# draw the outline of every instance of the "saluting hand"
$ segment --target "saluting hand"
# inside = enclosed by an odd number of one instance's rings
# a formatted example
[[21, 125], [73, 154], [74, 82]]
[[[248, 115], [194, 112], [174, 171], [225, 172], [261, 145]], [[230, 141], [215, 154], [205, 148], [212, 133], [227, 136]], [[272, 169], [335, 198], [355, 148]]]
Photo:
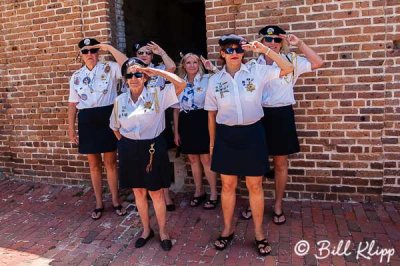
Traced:
[[267, 47], [260, 42], [256, 41], [254, 41], [247, 44], [243, 44], [242, 47], [244, 50], [248, 51], [252, 51], [258, 53], [265, 53], [267, 48]]
[[200, 58], [205, 69], [209, 71], [213, 71], [215, 67], [210, 60], [206, 59], [202, 56], [200, 56]]
[[152, 41], [146, 45], [154, 54], [161, 55], [161, 56], [167, 53], [157, 44], [154, 42]]
[[281, 38], [286, 40], [289, 44], [295, 46], [299, 46], [302, 42], [298, 37], [293, 34], [289, 34], [285, 35], [284, 34], [280, 34], [279, 37], [281, 37]]
[[149, 67], [144, 68], [140, 67], [138, 67], [137, 66], [136, 71], [141, 72], [149, 76], [152, 76], [159, 75], [159, 74], [156, 69]]
[[109, 49], [109, 47], [110, 45], [106, 43], [101, 43], [93, 46], [94, 48], [98, 48], [103, 51], [108, 51]]

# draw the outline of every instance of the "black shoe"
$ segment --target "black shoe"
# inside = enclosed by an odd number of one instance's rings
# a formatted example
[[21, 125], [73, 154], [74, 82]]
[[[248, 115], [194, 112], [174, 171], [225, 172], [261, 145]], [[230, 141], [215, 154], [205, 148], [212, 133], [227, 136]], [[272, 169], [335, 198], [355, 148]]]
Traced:
[[172, 204], [168, 204], [166, 205], [166, 209], [168, 212], [172, 212], [176, 210], [175, 204], [173, 202]]
[[154, 237], [154, 232], [151, 228], [150, 230], [150, 234], [145, 238], [141, 237], [136, 240], [135, 244], [135, 248], [140, 248], [146, 245], [147, 242], [153, 237]]
[[160, 241], [160, 245], [164, 251], [168, 251], [172, 249], [172, 243], [170, 239], [165, 239]]

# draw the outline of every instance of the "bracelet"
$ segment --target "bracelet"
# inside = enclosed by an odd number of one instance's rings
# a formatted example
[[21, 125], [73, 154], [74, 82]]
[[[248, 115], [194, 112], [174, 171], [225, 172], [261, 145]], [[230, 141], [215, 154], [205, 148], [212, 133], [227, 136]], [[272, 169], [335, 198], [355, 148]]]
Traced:
[[265, 55], [269, 56], [268, 55], [271, 50], [269, 47], [267, 47], [268, 49], [266, 53], [265, 54]]

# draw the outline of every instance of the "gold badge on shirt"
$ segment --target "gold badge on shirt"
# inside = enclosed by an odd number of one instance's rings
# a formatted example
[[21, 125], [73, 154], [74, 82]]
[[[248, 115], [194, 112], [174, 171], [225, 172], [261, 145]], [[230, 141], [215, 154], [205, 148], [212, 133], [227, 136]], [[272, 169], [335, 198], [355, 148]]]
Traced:
[[150, 101], [146, 101], [144, 104], [144, 108], [147, 109], [151, 109], [152, 105], [152, 102]]
[[256, 88], [255, 84], [253, 83], [254, 79], [252, 78], [247, 78], [247, 79], [242, 81], [242, 85], [245, 87], [248, 92], [253, 92]]

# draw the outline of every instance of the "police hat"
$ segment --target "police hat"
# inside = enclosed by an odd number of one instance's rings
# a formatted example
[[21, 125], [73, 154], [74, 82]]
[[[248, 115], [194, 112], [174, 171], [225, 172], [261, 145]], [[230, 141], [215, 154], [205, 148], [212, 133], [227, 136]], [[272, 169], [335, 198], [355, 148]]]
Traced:
[[125, 76], [127, 72], [127, 69], [132, 66], [137, 65], [141, 67], [145, 67], [149, 66], [140, 59], [136, 57], [131, 57], [125, 61], [121, 67], [121, 72], [122, 76]]
[[231, 44], [235, 44], [239, 45], [246, 40], [244, 38], [234, 34], [226, 34], [222, 36], [221, 36], [218, 42], [220, 46]]
[[282, 34], [286, 34], [286, 31], [277, 26], [271, 25], [272, 26], [267, 26], [263, 28], [259, 31], [259, 35], [261, 36], [276, 35]]
[[100, 42], [93, 38], [84, 38], [86, 39], [82, 39], [78, 44], [78, 47], [81, 49], [86, 46], [91, 46], [95, 45], [100, 44]]
[[135, 55], [136, 53], [141, 47], [145, 46], [150, 43], [151, 43], [150, 41], [146, 40], [141, 40], [133, 44], [132, 49], [132, 51]]

